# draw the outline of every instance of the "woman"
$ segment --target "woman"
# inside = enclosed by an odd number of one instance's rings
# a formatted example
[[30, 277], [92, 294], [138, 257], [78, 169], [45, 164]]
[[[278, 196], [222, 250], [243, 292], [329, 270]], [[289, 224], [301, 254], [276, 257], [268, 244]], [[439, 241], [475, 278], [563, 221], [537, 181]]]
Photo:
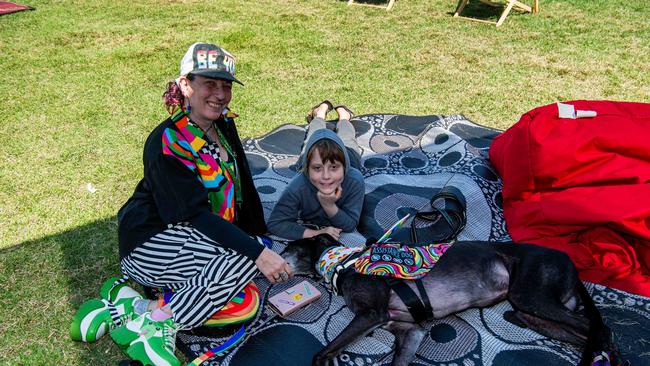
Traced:
[[173, 336], [177, 329], [199, 326], [245, 287], [259, 271], [273, 283], [285, 282], [292, 276], [292, 270], [285, 260], [249, 235], [266, 233], [261, 203], [255, 189], [234, 123], [235, 114], [228, 110], [233, 82], [242, 83], [234, 77], [235, 59], [227, 51], [213, 44], [195, 43], [189, 49], [181, 61], [179, 78], [170, 84], [164, 96], [168, 109], [173, 115], [162, 123], [149, 135], [144, 148], [144, 177], [137, 186], [133, 195], [118, 212], [121, 267], [124, 274], [144, 286], [173, 289], [174, 294], [166, 305], [160, 307], [157, 302], [134, 298], [117, 300], [125, 304], [121, 311], [113, 310], [106, 324], [113, 329], [110, 336], [134, 359], [155, 364], [180, 364], [174, 355]]

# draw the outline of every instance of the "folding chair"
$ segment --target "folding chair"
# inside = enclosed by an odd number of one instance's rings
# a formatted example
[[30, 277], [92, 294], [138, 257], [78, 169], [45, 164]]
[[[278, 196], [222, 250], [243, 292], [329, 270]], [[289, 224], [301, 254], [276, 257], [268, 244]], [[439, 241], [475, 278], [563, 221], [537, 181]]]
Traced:
[[388, 4], [385, 6], [373, 4], [361, 3], [355, 3], [354, 0], [349, 0], [348, 3], [348, 5], [355, 5], [368, 6], [382, 8], [386, 9], [388, 11], [392, 8], [395, 2], [395, 0], [389, 0]]
[[[533, 7], [520, 2], [516, 0], [509, 0], [504, 10], [500, 16], [497, 22], [488, 21], [480, 19], [459, 16], [464, 9], [467, 4], [468, 4], [469, 0], [459, 0], [459, 1], [454, 17], [458, 17], [470, 20], [487, 23], [494, 24], [498, 27], [502, 24], [509, 13], [513, 7], [517, 7], [519, 9], [527, 12], [538, 13], [539, 11], [539, 0], [534, 0]], [[496, 7], [500, 5], [488, 0], [479, 0], [479, 1], [488, 5]]]

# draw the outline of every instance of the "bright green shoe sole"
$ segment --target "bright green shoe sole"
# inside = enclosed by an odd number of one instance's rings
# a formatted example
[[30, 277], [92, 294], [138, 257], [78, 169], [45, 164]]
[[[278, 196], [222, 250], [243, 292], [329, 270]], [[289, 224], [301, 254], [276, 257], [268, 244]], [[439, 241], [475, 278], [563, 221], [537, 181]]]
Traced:
[[181, 366], [181, 362], [176, 358], [174, 354], [169, 352], [156, 342], [154, 344], [150, 344], [148, 340], [144, 339], [138, 339], [127, 349], [126, 354], [133, 360], [137, 360], [141, 362], [145, 365], [164, 366]]
[[109, 325], [112, 321], [109, 312], [107, 303], [101, 300], [95, 299], [87, 301], [81, 305], [74, 317], [70, 327], [70, 335], [72, 340], [92, 343], [96, 341], [104, 335], [109, 329]]

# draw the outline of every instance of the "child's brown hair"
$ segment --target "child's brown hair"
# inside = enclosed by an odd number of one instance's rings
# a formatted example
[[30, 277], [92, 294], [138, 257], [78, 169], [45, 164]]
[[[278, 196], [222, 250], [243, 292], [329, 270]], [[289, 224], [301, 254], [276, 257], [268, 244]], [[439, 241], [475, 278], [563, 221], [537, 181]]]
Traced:
[[323, 163], [329, 162], [331, 163], [340, 162], [345, 168], [345, 155], [343, 151], [339, 145], [335, 142], [329, 139], [321, 139], [314, 143], [311, 147], [307, 155], [306, 163], [302, 170], [307, 170], [311, 161], [313, 154], [314, 150], [317, 148]]

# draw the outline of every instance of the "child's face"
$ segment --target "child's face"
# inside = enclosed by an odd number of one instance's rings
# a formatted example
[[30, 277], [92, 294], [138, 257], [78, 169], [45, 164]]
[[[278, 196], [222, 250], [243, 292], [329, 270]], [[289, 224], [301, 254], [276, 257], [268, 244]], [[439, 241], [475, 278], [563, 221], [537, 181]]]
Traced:
[[323, 163], [318, 149], [314, 149], [308, 168], [308, 174], [310, 182], [323, 194], [327, 195], [335, 193], [337, 189], [342, 183], [344, 176], [344, 168], [342, 163], [338, 161], [332, 163], [330, 161]]

